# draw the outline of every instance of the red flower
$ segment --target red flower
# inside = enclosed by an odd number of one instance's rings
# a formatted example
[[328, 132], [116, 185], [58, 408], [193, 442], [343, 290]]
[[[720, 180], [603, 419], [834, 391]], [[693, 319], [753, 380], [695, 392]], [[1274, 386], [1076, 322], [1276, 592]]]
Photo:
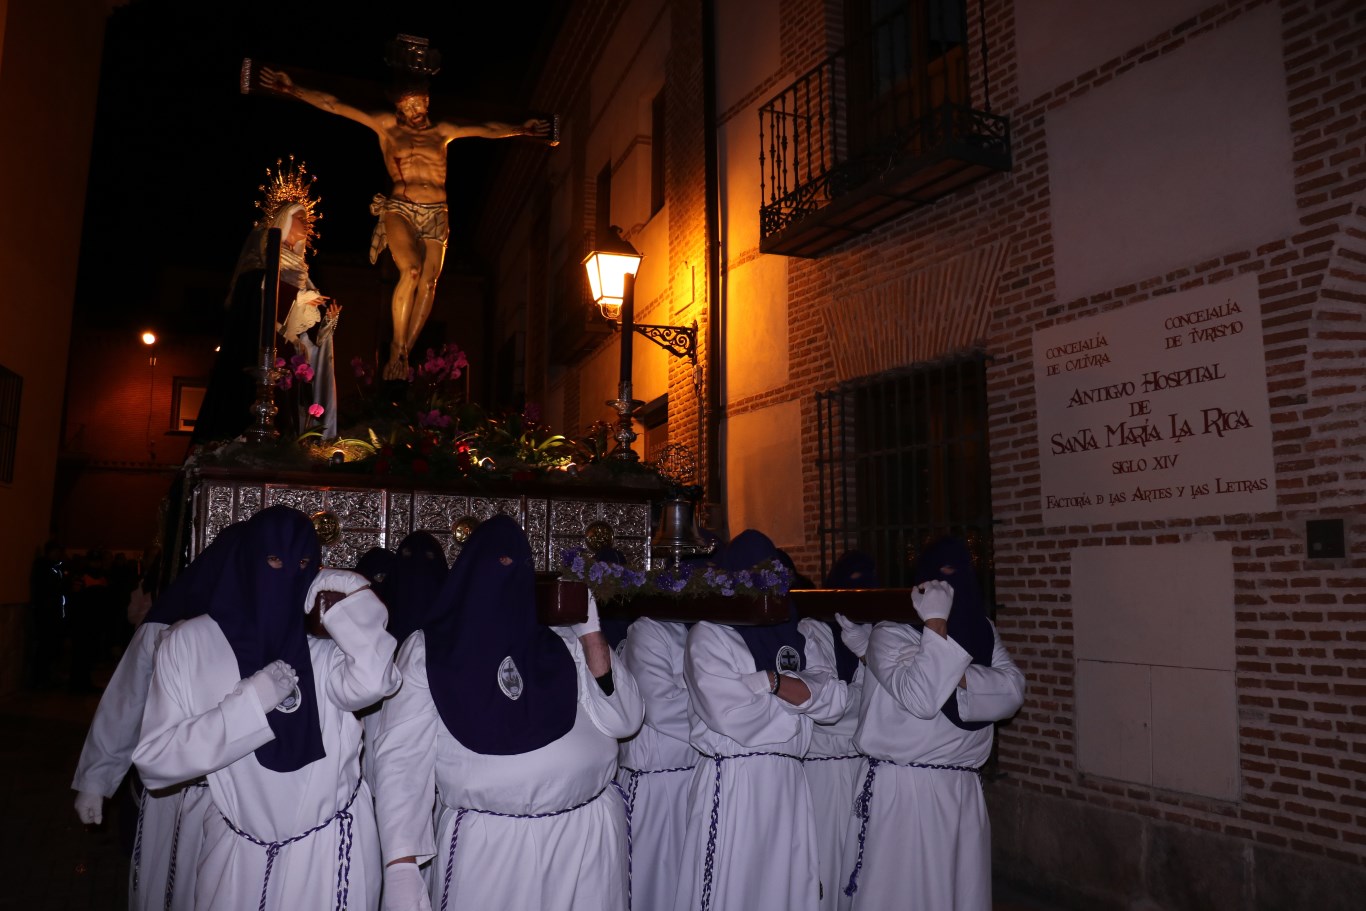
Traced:
[[429, 470], [429, 464], [425, 458], [418, 457], [413, 460], [411, 468], [414, 474], [426, 474]]
[[376, 474], [387, 474], [390, 468], [390, 464], [388, 460], [384, 458], [380, 458], [375, 461], [374, 468]]
[[393, 448], [390, 444], [385, 444], [380, 447], [379, 454], [381, 457], [388, 458], [393, 456]]

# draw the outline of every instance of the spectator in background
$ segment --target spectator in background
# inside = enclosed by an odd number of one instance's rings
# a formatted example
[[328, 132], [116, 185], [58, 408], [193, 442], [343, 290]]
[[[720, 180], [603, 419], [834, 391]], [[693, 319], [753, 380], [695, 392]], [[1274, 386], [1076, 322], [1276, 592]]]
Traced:
[[69, 578], [71, 584], [66, 621], [71, 653], [68, 689], [74, 693], [97, 693], [101, 690], [93, 682], [92, 673], [105, 638], [101, 634], [110, 594], [106, 572], [104, 551], [97, 547], [73, 561]]
[[53, 673], [61, 654], [64, 625], [67, 603], [65, 555], [62, 547], [55, 539], [46, 543], [41, 554], [35, 558], [30, 575], [30, 617], [31, 641], [29, 682], [34, 689], [46, 689], [53, 685]]

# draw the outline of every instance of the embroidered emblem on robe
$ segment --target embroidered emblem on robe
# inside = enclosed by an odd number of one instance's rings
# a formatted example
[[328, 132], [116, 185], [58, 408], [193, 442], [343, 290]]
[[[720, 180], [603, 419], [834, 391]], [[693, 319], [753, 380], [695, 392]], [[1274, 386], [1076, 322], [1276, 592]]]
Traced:
[[783, 645], [777, 652], [775, 663], [776, 667], [779, 672], [785, 672], [789, 671], [794, 672], [800, 670], [800, 658], [796, 650], [792, 647], [788, 645]]
[[497, 673], [497, 682], [504, 695], [511, 700], [517, 700], [523, 693], [523, 680], [512, 658], [508, 655], [500, 664]]

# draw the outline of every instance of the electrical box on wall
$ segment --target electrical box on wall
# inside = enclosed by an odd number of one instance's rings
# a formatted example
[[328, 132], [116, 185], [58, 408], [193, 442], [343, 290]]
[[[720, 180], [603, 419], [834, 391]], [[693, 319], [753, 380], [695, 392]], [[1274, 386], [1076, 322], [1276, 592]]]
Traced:
[[1340, 519], [1307, 520], [1306, 525], [1306, 554], [1309, 559], [1333, 559], [1346, 557], [1344, 520]]

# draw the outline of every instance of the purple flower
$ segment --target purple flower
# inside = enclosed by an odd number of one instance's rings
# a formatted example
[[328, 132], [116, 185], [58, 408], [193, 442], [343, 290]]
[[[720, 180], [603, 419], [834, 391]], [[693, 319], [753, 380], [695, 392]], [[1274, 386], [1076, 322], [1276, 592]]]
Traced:
[[354, 356], [350, 362], [352, 369], [357, 380], [362, 381], [365, 385], [369, 385], [372, 380], [370, 366], [361, 356]]
[[452, 420], [449, 416], [445, 415], [438, 409], [432, 409], [431, 411], [419, 414], [419, 424], [424, 427], [439, 428], [445, 428], [450, 426]]

